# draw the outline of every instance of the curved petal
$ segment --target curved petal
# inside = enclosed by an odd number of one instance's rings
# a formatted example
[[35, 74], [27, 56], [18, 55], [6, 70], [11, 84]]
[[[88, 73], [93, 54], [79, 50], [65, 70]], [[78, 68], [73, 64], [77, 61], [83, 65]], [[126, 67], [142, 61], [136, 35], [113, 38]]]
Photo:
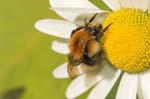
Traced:
[[[82, 14], [77, 17], [76, 18], [74, 22], [75, 24], [79, 26], [83, 26], [87, 23], [88, 23], [91, 18], [96, 14], [94, 13], [95, 14], [91, 14], [87, 13], [89, 14], [85, 13], [83, 14]], [[107, 16], [111, 13], [109, 12], [104, 11], [99, 13], [98, 13], [94, 20], [92, 22], [95, 24], [102, 24]]]
[[57, 52], [61, 54], [65, 54], [66, 55], [70, 52], [68, 48], [68, 40], [64, 40], [60, 39], [62, 40], [57, 40], [53, 41], [51, 46], [52, 50], [55, 50], [53, 51]]
[[120, 9], [120, 5], [118, 1], [119, 0], [103, 0], [104, 3], [110, 8], [114, 11], [118, 9]]
[[38, 30], [47, 34], [62, 38], [68, 38], [66, 39], [70, 38], [70, 37], [72, 30], [76, 28], [77, 27], [73, 24], [69, 22], [61, 20], [60, 20], [45, 19], [41, 20], [37, 22], [36, 22], [35, 26]]
[[60, 0], [50, 0], [50, 4], [52, 9], [58, 14], [64, 18], [72, 22], [73, 22], [76, 17], [77, 16], [82, 13], [92, 12], [95, 11], [99, 12], [100, 11], [99, 8], [98, 8], [90, 2], [87, 0], [62, 0], [64, 1]]
[[[103, 66], [100, 71], [96, 71], [90, 72], [86, 74], [84, 74], [78, 77], [73, 81], [72, 82], [69, 86], [66, 92], [66, 96], [70, 99], [71, 97], [71, 99], [76, 97], [80, 95], [89, 89], [97, 83], [106, 78], [105, 77], [105, 76], [108, 77], [116, 71], [117, 70], [112, 69], [109, 65], [108, 63], [104, 63]], [[98, 70], [101, 68], [97, 69]]]
[[139, 85], [140, 89], [139, 87], [140, 90], [137, 91], [139, 91], [138, 94], [140, 97], [140, 99], [150, 99], [150, 70], [147, 71], [143, 73], [139, 74], [139, 78], [140, 86]]
[[117, 80], [119, 77], [121, 73], [121, 70], [118, 69], [118, 70], [114, 72], [115, 71], [108, 73], [110, 74], [105, 77], [104, 78], [97, 86], [96, 85], [94, 89], [93, 89], [88, 97], [88, 99], [105, 99], [105, 98], [108, 94]]
[[137, 89], [138, 79], [138, 75], [136, 74], [130, 74], [125, 72], [123, 75], [123, 76], [120, 83], [116, 97], [116, 99], [136, 99]]
[[66, 93], [66, 97], [70, 99], [74, 98], [80, 95], [86, 91], [98, 82], [98, 80], [97, 80], [95, 75], [90, 75], [88, 78], [86, 74], [84, 74], [80, 76], [73, 81], [69, 86]]
[[69, 77], [67, 70], [67, 63], [65, 63], [61, 65], [56, 68], [55, 69], [53, 72], [53, 76], [56, 78], [62, 79], [66, 78], [70, 78]]

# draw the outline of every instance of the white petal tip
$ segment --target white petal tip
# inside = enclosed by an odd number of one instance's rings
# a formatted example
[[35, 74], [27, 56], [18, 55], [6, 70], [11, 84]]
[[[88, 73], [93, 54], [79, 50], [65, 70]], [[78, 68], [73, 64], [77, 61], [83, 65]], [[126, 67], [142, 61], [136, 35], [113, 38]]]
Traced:
[[72, 95], [70, 93], [66, 92], [66, 95], [67, 99], [73, 99], [75, 97], [72, 97]]
[[39, 29], [39, 25], [40, 21], [37, 21], [34, 25], [34, 26], [38, 31]]
[[56, 52], [60, 53], [61, 54], [67, 55], [69, 52], [68, 45], [68, 41], [66, 40], [61, 39], [63, 40], [57, 40], [53, 41], [51, 45], [51, 49], [55, 51]]
[[41, 20], [35, 23], [35, 28], [44, 33], [54, 36], [67, 39], [70, 38], [70, 35], [73, 29], [77, 28], [76, 27], [75, 25], [67, 21], [62, 20], [48, 19], [45, 19]]
[[[37, 21], [34, 25], [35, 28], [41, 32], [48, 34], [46, 27], [47, 20], [48, 21], [50, 20], [48, 19], [45, 19]], [[48, 26], [48, 25], [47, 24], [47, 26]]]
[[[74, 99], [79, 96], [80, 96], [80, 94], [76, 95], [77, 94], [72, 93], [72, 91], [68, 91], [67, 89], [65, 96], [66, 94], [67, 99]], [[70, 88], [69, 90], [71, 90]], [[73, 89], [72, 88], [72, 90], [73, 90]], [[82, 89], [81, 88], [81, 90], [82, 90]]]
[[67, 63], [63, 64], [55, 69], [54, 69], [53, 73], [52, 73], [55, 78], [62, 79], [69, 78], [69, 76], [67, 70]]

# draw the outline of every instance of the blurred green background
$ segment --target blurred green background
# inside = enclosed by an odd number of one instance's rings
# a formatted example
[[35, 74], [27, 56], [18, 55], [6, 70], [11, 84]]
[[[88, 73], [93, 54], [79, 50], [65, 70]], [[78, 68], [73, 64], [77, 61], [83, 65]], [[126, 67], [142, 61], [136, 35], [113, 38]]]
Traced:
[[[61, 18], [53, 12], [49, 10], [50, 5], [48, 0], [0, 0], [0, 98], [3, 99], [65, 99], [65, 91], [71, 80], [66, 79], [66, 80], [55, 79], [52, 75], [52, 71], [59, 65], [63, 63], [67, 60], [66, 56], [56, 53], [50, 49], [50, 45], [52, 41], [58, 38], [44, 34], [36, 30], [34, 27], [35, 22], [41, 19], [48, 18]], [[90, 0], [99, 7], [103, 9], [108, 9], [101, 0]], [[80, 99], [85, 99], [88, 92], [77, 98]], [[17, 96], [19, 98], [14, 98]]]

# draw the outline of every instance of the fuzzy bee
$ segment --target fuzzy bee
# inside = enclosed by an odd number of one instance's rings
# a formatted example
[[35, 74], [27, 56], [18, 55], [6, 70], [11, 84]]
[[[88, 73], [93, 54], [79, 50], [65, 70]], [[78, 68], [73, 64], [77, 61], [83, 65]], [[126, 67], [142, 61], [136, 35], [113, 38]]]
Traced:
[[100, 40], [104, 33], [112, 23], [107, 26], [104, 29], [101, 24], [92, 24], [92, 22], [95, 18], [97, 14], [95, 14], [89, 21], [89, 22], [84, 25], [86, 26], [80, 27], [76, 28], [78, 29], [73, 30], [71, 36], [68, 47], [69, 47], [70, 53], [68, 56], [68, 73], [70, 77], [71, 78], [75, 78], [79, 73], [77, 66], [82, 63], [82, 64], [86, 64], [86, 65], [91, 67], [97, 64], [100, 64], [103, 59], [103, 54], [102, 56], [103, 51], [101, 47]]

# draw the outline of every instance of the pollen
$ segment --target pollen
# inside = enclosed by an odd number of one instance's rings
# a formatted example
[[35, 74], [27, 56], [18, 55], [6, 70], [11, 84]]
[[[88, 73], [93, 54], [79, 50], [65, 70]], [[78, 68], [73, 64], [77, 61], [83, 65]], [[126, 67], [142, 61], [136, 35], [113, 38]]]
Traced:
[[123, 8], [112, 13], [106, 18], [103, 24], [103, 27], [107, 27], [111, 22], [112, 24], [105, 33], [102, 39], [102, 43], [103, 49], [107, 59], [108, 59], [111, 64], [120, 69], [127, 72], [133, 73], [137, 73], [142, 72], [146, 70], [150, 67], [150, 15], [146, 12], [142, 11], [138, 9]]

